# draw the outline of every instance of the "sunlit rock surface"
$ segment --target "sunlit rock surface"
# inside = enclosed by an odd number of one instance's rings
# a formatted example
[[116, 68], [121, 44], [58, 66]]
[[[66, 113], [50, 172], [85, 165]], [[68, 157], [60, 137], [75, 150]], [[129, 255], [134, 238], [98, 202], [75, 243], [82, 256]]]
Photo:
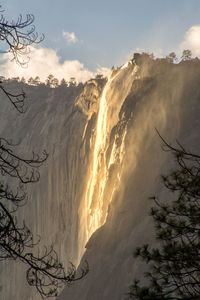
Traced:
[[[105, 151], [107, 172], [102, 173], [106, 176], [103, 197], [103, 202], [108, 211], [106, 220], [99, 222], [99, 227], [93, 234], [86, 245], [86, 250], [82, 259], [82, 263], [87, 260], [90, 267], [89, 273], [85, 278], [63, 291], [58, 300], [92, 300], [111, 299], [120, 300], [125, 298], [129, 286], [135, 277], [141, 277], [146, 268], [140, 261], [133, 258], [134, 248], [143, 243], [154, 243], [154, 233], [152, 221], [148, 214], [150, 205], [149, 196], [156, 195], [167, 200], [168, 194], [161, 184], [160, 175], [170, 170], [174, 164], [171, 155], [161, 150], [161, 141], [155, 129], [169, 142], [175, 144], [176, 139], [185, 147], [191, 151], [200, 152], [199, 134], [200, 124], [200, 64], [198, 60], [183, 62], [178, 65], [169, 64], [164, 60], [152, 61], [148, 58], [137, 62], [137, 66], [130, 64], [126, 65], [112, 74], [114, 78], [107, 90], [106, 97], [108, 107], [107, 118], [108, 137], [106, 141]], [[99, 157], [98, 177], [96, 181], [101, 183], [102, 166], [103, 162]], [[100, 192], [93, 194], [92, 201], [95, 203], [99, 197]], [[112, 150], [115, 152], [116, 156], [110, 165], [109, 163]], [[87, 206], [89, 216], [88, 220], [92, 214], [91, 208]], [[122, 151], [120, 164], [118, 155]], [[95, 151], [91, 145], [91, 154]]]
[[[45, 148], [49, 154], [48, 160], [41, 168], [41, 177], [40, 182], [29, 187], [28, 191], [30, 196], [29, 203], [20, 211], [20, 218], [24, 218], [33, 231], [41, 235], [43, 244], [49, 245], [53, 243], [66, 267], [69, 260], [78, 265], [81, 260], [80, 268], [86, 259], [91, 269], [85, 278], [65, 288], [58, 299], [63, 300], [120, 300], [124, 298], [130, 284], [135, 276], [140, 277], [146, 266], [134, 259], [132, 253], [137, 245], [154, 242], [154, 232], [152, 223], [148, 213], [151, 204], [148, 199], [153, 194], [167, 199], [167, 194], [160, 181], [160, 174], [168, 171], [174, 165], [169, 153], [161, 151], [161, 141], [155, 129], [170, 143], [175, 143], [176, 139], [188, 149], [200, 153], [199, 133], [200, 125], [200, 64], [198, 60], [188, 61], [175, 65], [162, 60], [154, 61], [147, 57], [142, 58], [138, 57], [136, 61], [130, 62], [115, 70], [107, 80], [99, 78], [88, 82], [82, 87], [51, 89], [43, 86], [35, 87], [24, 86], [30, 99], [26, 114], [18, 115], [4, 97], [1, 97], [1, 115], [0, 119], [1, 136], [9, 137], [20, 143], [19, 150], [27, 155], [33, 150], [39, 153]], [[1, 269], [2, 300], [35, 300], [39, 299], [34, 290], [25, 284], [25, 269], [16, 263], [11, 262]]]

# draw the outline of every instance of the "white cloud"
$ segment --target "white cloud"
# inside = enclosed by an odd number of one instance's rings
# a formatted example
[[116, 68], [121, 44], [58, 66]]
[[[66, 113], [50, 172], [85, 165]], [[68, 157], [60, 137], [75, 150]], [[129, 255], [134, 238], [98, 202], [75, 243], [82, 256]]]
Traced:
[[84, 82], [94, 76], [94, 73], [84, 67], [84, 64], [77, 60], [67, 60], [62, 63], [61, 64], [60, 59], [55, 50], [47, 48], [37, 48], [31, 47], [30, 60], [27, 67], [23, 68], [18, 65], [13, 61], [11, 61], [9, 54], [3, 54], [3, 64], [0, 65], [0, 70], [1, 76], [5, 76], [6, 78], [17, 77], [25, 77], [25, 79], [38, 76], [40, 77], [40, 80], [44, 82], [49, 74], [53, 74], [57, 78], [60, 80], [64, 78], [68, 81], [71, 77], [75, 77], [78, 82]]
[[63, 31], [62, 34], [63, 36], [66, 40], [68, 44], [73, 44], [77, 42], [78, 40], [74, 32], [67, 32]]
[[107, 68], [108, 67], [103, 67], [99, 66], [97, 69], [96, 74], [101, 74], [105, 77], [109, 77], [109, 76], [111, 73], [111, 69]]
[[98, 66], [98, 67], [95, 73], [86, 68], [83, 63], [78, 60], [66, 60], [62, 63], [60, 62], [60, 58], [55, 50], [41, 47], [37, 48], [33, 47], [30, 47], [30, 60], [26, 68], [21, 67], [11, 60], [10, 54], [3, 54], [2, 57], [0, 67], [0, 72], [1, 76], [8, 78], [17, 77], [23, 77], [27, 80], [31, 77], [36, 78], [34, 77], [39, 76], [41, 81], [44, 82], [49, 74], [53, 74], [58, 80], [65, 78], [65, 80], [69, 80], [71, 77], [75, 77], [77, 82], [84, 82], [96, 76], [96, 74], [102, 74], [105, 76], [109, 76], [110, 69], [103, 67]]
[[183, 42], [180, 45], [180, 50], [189, 49], [192, 51], [193, 56], [199, 56], [200, 54], [200, 25], [196, 25], [191, 27], [190, 27], [188, 31], [185, 34]]

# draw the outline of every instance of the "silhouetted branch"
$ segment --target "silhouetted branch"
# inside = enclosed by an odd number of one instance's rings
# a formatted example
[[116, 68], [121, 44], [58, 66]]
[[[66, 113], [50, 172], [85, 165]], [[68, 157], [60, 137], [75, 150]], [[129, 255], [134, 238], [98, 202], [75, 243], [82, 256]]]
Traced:
[[[24, 222], [19, 223], [17, 214], [16, 213], [19, 207], [25, 204], [27, 200], [27, 195], [24, 187], [29, 183], [33, 183], [38, 181], [40, 177], [38, 169], [46, 160], [48, 155], [44, 150], [41, 156], [33, 152], [31, 158], [25, 158], [15, 152], [15, 145], [4, 138], [0, 138], [0, 260], [5, 260], [10, 259], [15, 260], [19, 260], [26, 264], [28, 268], [26, 275], [27, 281], [31, 286], [35, 286], [42, 298], [46, 297], [57, 296], [58, 290], [63, 285], [79, 280], [86, 275], [89, 269], [86, 261], [85, 267], [81, 271], [80, 275], [77, 275], [75, 266], [71, 264], [67, 274], [62, 264], [59, 261], [58, 256], [53, 247], [49, 249], [45, 247], [43, 253], [38, 250], [37, 255], [35, 248], [40, 243], [40, 236], [35, 241], [31, 232]], [[28, 61], [29, 47], [33, 44], [38, 44], [43, 40], [44, 36], [39, 37], [33, 24], [34, 20], [34, 15], [28, 14], [24, 20], [21, 15], [16, 21], [8, 22], [2, 14], [0, 18], [0, 41], [5, 42], [9, 49], [5, 52], [10, 52], [14, 60], [21, 65], [26, 65]], [[15, 108], [21, 113], [25, 112], [24, 103], [26, 96], [23, 90], [16, 94], [12, 93], [5, 89], [0, 80], [0, 90], [4, 93]]]
[[188, 151], [186, 151], [186, 149], [181, 145], [179, 141], [176, 141], [178, 146], [179, 146], [179, 149], [171, 145], [164, 139], [156, 128], [155, 129], [158, 135], [162, 141], [163, 143], [162, 150], [165, 151], [172, 151], [177, 154], [181, 155], [181, 154], [185, 156], [185, 159], [188, 155], [189, 156], [191, 160], [191, 158], [195, 158], [200, 159], [200, 155], [195, 154]]
[[32, 182], [36, 182], [39, 180], [40, 176], [38, 171], [37, 170], [41, 165], [47, 158], [48, 156], [45, 150], [43, 153], [43, 156], [41, 157], [33, 152], [32, 154], [32, 158], [28, 159], [23, 158], [18, 155], [14, 153], [12, 144], [8, 142], [8, 141], [4, 139], [0, 139], [0, 174], [3, 176], [8, 175], [11, 177], [17, 178], [21, 181], [20, 182], [24, 184]]
[[0, 84], [0, 88], [7, 97], [12, 104], [17, 110], [18, 112], [23, 113], [25, 112], [24, 106], [24, 102], [26, 97], [25, 93], [22, 90], [20, 93], [14, 94], [10, 92], [9, 92], [3, 87], [1, 81]]
[[64, 267], [59, 261], [57, 254], [51, 246], [50, 249], [44, 248], [44, 252], [41, 254], [38, 250], [38, 255], [34, 255], [29, 249], [34, 247], [39, 243], [40, 239], [34, 242], [32, 233], [30, 231], [24, 223], [22, 227], [19, 227], [16, 220], [5, 206], [0, 201], [0, 260], [11, 259], [18, 259], [28, 265], [29, 267], [26, 274], [27, 281], [31, 286], [35, 286], [38, 292], [41, 294], [42, 298], [46, 297], [57, 296], [58, 289], [64, 285], [81, 279], [87, 274], [89, 269], [87, 263], [79, 276], [76, 276], [76, 269], [73, 263], [66, 274]]
[[24, 60], [24, 55], [28, 56], [29, 52], [29, 46], [33, 44], [37, 44], [41, 42], [44, 38], [44, 35], [39, 36], [37, 32], [35, 30], [35, 26], [33, 25], [34, 21], [34, 16], [31, 14], [27, 14], [25, 19], [24, 20], [21, 14], [15, 22], [14, 20], [10, 21], [6, 20], [4, 16], [2, 15], [1, 14], [0, 21], [0, 41], [5, 41], [9, 48], [7, 52], [10, 52], [12, 55], [14, 60], [21, 65], [23, 65], [27, 64], [27, 60]]
[[200, 156], [187, 151], [179, 142], [177, 148], [169, 144], [157, 131], [163, 143], [163, 151], [169, 151], [174, 155], [177, 166], [175, 170], [171, 171], [169, 175], [162, 176], [162, 181], [164, 185], [168, 190], [168, 197], [164, 202], [156, 197], [151, 197], [155, 204], [151, 209], [150, 215], [152, 216], [155, 225], [156, 233], [156, 237], [159, 242], [159, 248], [152, 248], [148, 245], [144, 245], [136, 249], [135, 256], [140, 256], [146, 263], [150, 263], [149, 271], [143, 275], [149, 279], [149, 284], [145, 286], [140, 285], [136, 279], [129, 292], [130, 299], [146, 300], [176, 300], [189, 299], [187, 300], [199, 299], [200, 295], [200, 234], [199, 236], [200, 228]]
[[[88, 270], [87, 262], [85, 269], [82, 269], [79, 276], [76, 275], [76, 270], [73, 263], [66, 274], [64, 267], [59, 261], [57, 254], [52, 247], [50, 249], [44, 248], [44, 252], [42, 254], [38, 251], [38, 255], [34, 255], [31, 249], [38, 245], [40, 238], [35, 241], [34, 242], [32, 233], [25, 224], [24, 222], [22, 226], [18, 225], [16, 216], [14, 214], [18, 207], [23, 204], [27, 200], [27, 196], [23, 188], [25, 184], [39, 181], [39, 175], [38, 169], [48, 156], [45, 150], [42, 157], [34, 153], [30, 159], [20, 157], [14, 150], [13, 145], [5, 139], [0, 139], [0, 176], [15, 178], [19, 183], [15, 193], [0, 177], [0, 260], [11, 259], [20, 260], [29, 266], [26, 276], [29, 284], [35, 287], [42, 297], [47, 297], [56, 296], [60, 287], [73, 281], [77, 281], [87, 274]], [[11, 204], [15, 205], [13, 209]]]
[[[31, 52], [29, 46], [40, 43], [44, 39], [44, 35], [39, 36], [35, 30], [35, 26], [33, 25], [34, 21], [34, 16], [31, 14], [27, 14], [24, 20], [21, 14], [16, 21], [12, 20], [13, 21], [8, 21], [2, 14], [0, 17], [0, 42], [5, 42], [8, 47], [8, 50], [2, 52], [8, 52], [12, 54], [12, 58], [17, 63], [22, 66], [26, 66], [29, 60], [28, 54]], [[15, 94], [8, 91], [2, 86], [2, 82], [0, 82], [0, 88], [17, 110], [18, 112], [22, 113], [25, 111], [24, 108], [25, 94], [23, 90], [19, 93]]]

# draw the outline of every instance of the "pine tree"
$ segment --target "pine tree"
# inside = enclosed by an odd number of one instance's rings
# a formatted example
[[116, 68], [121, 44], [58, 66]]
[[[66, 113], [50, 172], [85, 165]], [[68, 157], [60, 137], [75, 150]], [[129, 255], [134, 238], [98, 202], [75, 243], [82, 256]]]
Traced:
[[156, 205], [151, 209], [151, 215], [155, 224], [156, 236], [160, 246], [156, 248], [151, 249], [148, 244], [136, 249], [135, 256], [139, 256], [148, 263], [150, 264], [149, 271], [143, 275], [149, 279], [149, 284], [146, 286], [142, 286], [137, 279], [130, 288], [128, 295], [130, 299], [155, 300], [174, 300], [183, 299], [187, 300], [200, 299], [200, 156], [187, 151], [179, 144], [178, 148], [173, 147], [164, 141], [165, 150], [171, 151], [175, 158], [177, 168], [166, 176], [162, 176], [162, 182], [169, 192], [169, 197], [165, 203], [155, 197], [152, 198]]
[[172, 53], [168, 53], [170, 54], [166, 56], [167, 61], [170, 63], [175, 63], [173, 62], [177, 60], [177, 58], [175, 52], [170, 52]]
[[191, 60], [192, 58], [192, 54], [191, 50], [187, 49], [185, 50], [183, 50], [181, 58], [183, 62], [184, 61]]

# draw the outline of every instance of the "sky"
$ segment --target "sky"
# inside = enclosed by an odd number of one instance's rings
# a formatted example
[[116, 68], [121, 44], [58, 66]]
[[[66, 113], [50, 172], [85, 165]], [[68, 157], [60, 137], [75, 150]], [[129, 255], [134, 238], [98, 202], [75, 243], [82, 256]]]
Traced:
[[3, 13], [6, 18], [16, 20], [20, 13], [24, 16], [28, 13], [34, 14], [35, 18], [35, 24], [37, 32], [45, 35], [44, 41], [36, 48], [32, 49], [31, 59], [28, 68], [22, 70], [12, 62], [9, 59], [6, 55], [2, 55], [1, 74], [8, 76], [22, 76], [39, 75], [43, 81], [47, 74], [53, 73], [59, 79], [72, 77], [76, 77], [78, 81], [84, 81], [88, 79], [96, 73], [101, 73], [108, 74], [108, 69], [113, 66], [117, 67], [130, 59], [134, 52], [142, 51], [151, 52], [160, 57], [165, 56], [174, 50], [179, 57], [183, 49], [191, 48], [194, 56], [200, 55], [200, 0], [98, 0], [59, 0], [55, 1], [49, 0], [1, 0], [2, 7], [5, 11]]

